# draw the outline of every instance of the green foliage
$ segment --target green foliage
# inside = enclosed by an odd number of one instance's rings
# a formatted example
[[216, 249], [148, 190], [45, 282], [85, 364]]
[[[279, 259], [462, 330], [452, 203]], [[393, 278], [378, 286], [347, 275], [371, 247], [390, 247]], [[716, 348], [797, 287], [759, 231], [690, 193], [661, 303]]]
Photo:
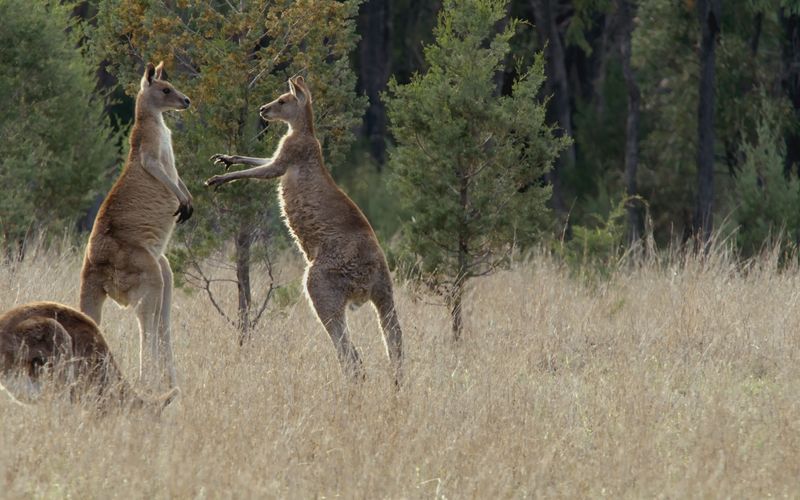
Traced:
[[0, 240], [9, 245], [19, 244], [28, 233], [51, 229], [61, 233], [64, 226], [73, 226], [88, 207], [100, 188], [108, 184], [105, 175], [118, 161], [117, 137], [111, 130], [104, 112], [104, 99], [95, 93], [94, 66], [76, 49], [78, 29], [69, 19], [69, 8], [57, 2], [29, 2], [21, 0], [0, 1], [0, 16], [4, 21], [0, 26], [0, 163]]
[[743, 148], [745, 158], [742, 169], [735, 181], [735, 199], [738, 205], [734, 213], [734, 219], [738, 225], [736, 242], [744, 256], [754, 256], [780, 239], [783, 246], [794, 247], [800, 240], [800, 181], [794, 176], [787, 178], [784, 172], [785, 150], [780, 119], [776, 109], [774, 107], [765, 109], [758, 123], [754, 140], [744, 141]]
[[407, 218], [392, 188], [388, 182], [386, 174], [379, 171], [369, 154], [365, 151], [360, 155], [355, 154], [349, 168], [336, 171], [334, 177], [337, 183], [359, 207], [366, 215], [384, 249], [389, 250], [389, 241], [399, 230], [403, 222]]
[[506, 13], [506, 2], [502, 0], [449, 0], [444, 3], [435, 32], [435, 43], [425, 47], [425, 56], [429, 69], [425, 74], [416, 74], [406, 86], [390, 81], [387, 103], [392, 133], [398, 145], [390, 152], [389, 164], [397, 194], [411, 216], [401, 231], [402, 246], [407, 255], [419, 259], [419, 270], [429, 283], [444, 286], [448, 294], [461, 286], [466, 279], [489, 271], [501, 263], [515, 245], [526, 245], [534, 241], [546, 211], [545, 204], [551, 191], [539, 181], [569, 140], [555, 138], [551, 127], [545, 123], [545, 107], [537, 97], [545, 78], [543, 58], [540, 53], [529, 68], [518, 67], [511, 95], [499, 95], [494, 77], [504, 66], [509, 50], [509, 42], [520, 25], [514, 18], [498, 33], [496, 26]]
[[[800, 15], [800, 3], [795, 0], [780, 0], [780, 7], [785, 9], [787, 15]], [[769, 2], [769, 0], [764, 0], [765, 2]]]
[[691, 223], [688, 215], [692, 212], [696, 174], [696, 148], [699, 63], [695, 50], [698, 38], [697, 19], [694, 11], [687, 8], [684, 3], [667, 0], [644, 0], [639, 4], [638, 17], [640, 21], [632, 36], [632, 62], [637, 69], [642, 96], [642, 124], [645, 132], [640, 135], [640, 193], [646, 198], [652, 209], [655, 228], [662, 237], [662, 242], [669, 240], [674, 230], [680, 231], [683, 224]]
[[592, 54], [593, 50], [589, 42], [586, 38], [587, 32], [594, 28], [594, 18], [599, 13], [606, 13], [610, 11], [613, 4], [611, 0], [572, 0], [571, 5], [574, 10], [573, 16], [566, 30], [565, 38], [568, 43], [578, 46], [588, 55]]
[[602, 109], [595, 100], [577, 100], [575, 112], [573, 118], [575, 143], [580, 145], [576, 161], [575, 168], [564, 170], [564, 181], [571, 187], [577, 202], [570, 212], [570, 221], [579, 224], [591, 224], [597, 214], [607, 213], [612, 204], [610, 193], [624, 193], [624, 167], [625, 124], [627, 108], [625, 87], [619, 62], [612, 59], [608, 64], [607, 72], [602, 85], [597, 90], [603, 100]]
[[[650, 204], [656, 233], [662, 243], [681, 233], [682, 227], [690, 223], [695, 197], [699, 64], [696, 50], [699, 34], [696, 8], [693, 2], [677, 2], [670, 0], [641, 0], [638, 9], [638, 24], [633, 36], [633, 62], [637, 69], [642, 96], [642, 115], [640, 191]], [[715, 172], [734, 174], [743, 167], [741, 161], [746, 155], [743, 139], [754, 135], [760, 110], [766, 106], [778, 106], [780, 114], [788, 112], [789, 104], [780, 92], [761, 92], [761, 88], [780, 89], [781, 41], [783, 35], [778, 16], [779, 1], [775, 0], [755, 0], [742, 3], [738, 8], [723, 8], [719, 41], [716, 49]], [[725, 178], [717, 174], [718, 202], [727, 196]], [[717, 211], [725, 212], [730, 208], [716, 202]], [[759, 25], [754, 21], [759, 13], [763, 14]]]
[[304, 284], [299, 280], [294, 281], [286, 284], [276, 289], [274, 299], [277, 309], [283, 310], [299, 302], [302, 298], [304, 288]]
[[623, 199], [613, 205], [604, 218], [597, 213], [591, 215], [592, 220], [585, 225], [572, 225], [573, 234], [571, 239], [555, 243], [555, 250], [575, 274], [607, 277], [618, 267], [621, 258], [625, 253], [626, 207], [627, 203], [642, 201]]
[[[264, 126], [258, 115], [258, 107], [287, 91], [286, 79], [296, 74], [304, 74], [312, 92], [316, 118], [316, 129], [329, 165], [335, 169], [344, 162], [354, 139], [353, 130], [358, 123], [365, 107], [365, 98], [355, 95], [355, 76], [347, 58], [357, 42], [354, 19], [360, 0], [283, 0], [243, 2], [220, 2], [208, 0], [169, 2], [135, 2], [124, 0], [106, 0], [101, 3], [96, 41], [100, 54], [112, 62], [110, 69], [119, 77], [131, 94], [135, 93], [144, 62], [164, 59], [171, 80], [194, 101], [193, 108], [181, 115], [173, 137], [178, 169], [195, 197], [196, 215], [180, 236], [189, 243], [197, 259], [220, 249], [235, 234], [273, 235], [281, 224], [271, 183], [239, 182], [214, 192], [206, 189], [201, 183], [219, 170], [207, 160], [214, 152], [269, 157], [286, 129], [284, 125], [275, 123]], [[186, 256], [178, 251], [173, 256], [179, 269]]]

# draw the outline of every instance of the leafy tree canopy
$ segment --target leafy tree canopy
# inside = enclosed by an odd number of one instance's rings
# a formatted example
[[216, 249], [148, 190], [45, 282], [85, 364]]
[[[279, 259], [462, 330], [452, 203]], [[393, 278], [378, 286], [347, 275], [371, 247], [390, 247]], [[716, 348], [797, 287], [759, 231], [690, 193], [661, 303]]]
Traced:
[[7, 245], [21, 242], [30, 231], [50, 229], [63, 233], [63, 226], [73, 227], [101, 187], [108, 185], [105, 174], [117, 164], [119, 153], [116, 143], [117, 137], [111, 130], [104, 112], [104, 98], [95, 93], [95, 68], [89, 59], [76, 49], [79, 30], [69, 19], [69, 10], [58, 2], [29, 2], [21, 0], [0, 1], [0, 17], [5, 20], [0, 26], [0, 154], [0, 185], [4, 186], [0, 200], [0, 238], [5, 239]]

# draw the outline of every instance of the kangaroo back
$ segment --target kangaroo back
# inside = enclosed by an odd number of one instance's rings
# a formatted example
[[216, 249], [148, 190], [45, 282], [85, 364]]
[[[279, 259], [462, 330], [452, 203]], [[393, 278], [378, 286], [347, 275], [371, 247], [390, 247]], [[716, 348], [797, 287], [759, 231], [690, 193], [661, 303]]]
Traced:
[[19, 387], [40, 389], [43, 375], [48, 374], [48, 379], [69, 390], [74, 399], [89, 395], [92, 399], [121, 401], [135, 395], [123, 378], [99, 329], [89, 317], [78, 311], [58, 303], [48, 302], [37, 302], [14, 308], [0, 316], [0, 371], [6, 380], [15, 379], [25, 383], [5, 388], [17, 396], [22, 392], [29, 392], [20, 399], [32, 400], [30, 391], [20, 391]]

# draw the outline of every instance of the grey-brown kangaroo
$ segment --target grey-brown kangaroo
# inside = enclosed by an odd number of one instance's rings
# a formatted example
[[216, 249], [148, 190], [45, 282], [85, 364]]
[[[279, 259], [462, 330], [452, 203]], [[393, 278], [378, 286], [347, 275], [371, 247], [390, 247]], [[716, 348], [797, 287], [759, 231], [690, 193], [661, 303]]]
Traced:
[[172, 401], [179, 391], [175, 388], [154, 400], [146, 400], [137, 395], [124, 379], [109, 350], [108, 346], [96, 325], [87, 315], [61, 304], [52, 302], [35, 302], [13, 308], [0, 316], [0, 376], [4, 382], [2, 387], [16, 399], [28, 402], [33, 401], [42, 389], [42, 382], [46, 380], [68, 391], [73, 400], [80, 401], [88, 399], [103, 408], [113, 406], [148, 407], [157, 412]]
[[190, 99], [175, 89], [166, 79], [162, 62], [156, 67], [149, 63], [142, 78], [136, 101], [134, 125], [130, 137], [130, 152], [123, 171], [99, 209], [87, 247], [81, 276], [80, 309], [99, 325], [104, 301], [109, 296], [122, 306], [134, 305], [140, 329], [140, 365], [139, 376], [151, 384], [161, 387], [166, 378], [170, 387], [176, 386], [170, 327], [170, 316], [173, 276], [165, 251], [176, 223], [186, 221], [192, 215], [192, 197], [176, 170], [170, 132], [162, 117], [164, 111], [188, 109]]
[[289, 229], [307, 260], [305, 283], [307, 295], [318, 317], [333, 341], [343, 368], [352, 376], [363, 377], [360, 356], [348, 337], [345, 313], [348, 303], [372, 302], [378, 314], [388, 355], [393, 365], [396, 384], [400, 383], [402, 360], [402, 335], [394, 304], [392, 283], [385, 257], [372, 228], [363, 213], [345, 193], [338, 188], [324, 164], [320, 144], [315, 136], [311, 94], [302, 77], [296, 77], [288, 81], [290, 91], [260, 108], [260, 114], [265, 120], [286, 122], [289, 127], [272, 158], [256, 158], [216, 154], [211, 159], [227, 168], [232, 164], [253, 165], [250, 169], [214, 176], [206, 181], [207, 186], [216, 186], [244, 178], [267, 179], [280, 177], [280, 198], [282, 210]]

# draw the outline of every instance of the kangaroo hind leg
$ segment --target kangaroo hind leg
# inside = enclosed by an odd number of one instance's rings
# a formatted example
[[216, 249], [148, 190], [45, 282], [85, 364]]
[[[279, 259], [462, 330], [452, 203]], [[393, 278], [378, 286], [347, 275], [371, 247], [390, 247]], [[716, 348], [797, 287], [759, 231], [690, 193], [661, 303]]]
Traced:
[[80, 310], [92, 319], [99, 326], [102, 314], [102, 308], [107, 296], [107, 293], [104, 287], [104, 278], [100, 269], [87, 261], [84, 265], [81, 274], [80, 297]]
[[403, 349], [402, 332], [395, 308], [391, 283], [380, 282], [373, 291], [371, 299], [377, 313], [383, 335], [386, 350], [394, 371], [395, 385], [399, 387], [402, 379]]
[[160, 356], [159, 327], [161, 320], [161, 312], [164, 289], [164, 283], [161, 267], [157, 259], [145, 251], [139, 251], [131, 262], [131, 267], [135, 266], [138, 272], [135, 281], [131, 279], [128, 295], [131, 304], [136, 304], [135, 310], [140, 330], [140, 354], [139, 377], [141, 381], [150, 386], [158, 386], [162, 383], [159, 362]]
[[163, 284], [163, 289], [160, 318], [158, 331], [160, 347], [160, 351], [159, 366], [163, 373], [167, 374], [169, 380], [170, 388], [174, 388], [177, 384], [171, 335], [171, 305], [173, 285], [173, 274], [168, 260], [163, 254], [159, 258], [159, 264], [161, 269]]
[[338, 288], [336, 280], [325, 271], [318, 268], [312, 267], [308, 273], [306, 284], [307, 292], [318, 318], [328, 333], [336, 348], [339, 361], [346, 374], [353, 380], [359, 380], [364, 378], [363, 365], [357, 350], [350, 340], [348, 333], [345, 312], [347, 301], [346, 294]]

